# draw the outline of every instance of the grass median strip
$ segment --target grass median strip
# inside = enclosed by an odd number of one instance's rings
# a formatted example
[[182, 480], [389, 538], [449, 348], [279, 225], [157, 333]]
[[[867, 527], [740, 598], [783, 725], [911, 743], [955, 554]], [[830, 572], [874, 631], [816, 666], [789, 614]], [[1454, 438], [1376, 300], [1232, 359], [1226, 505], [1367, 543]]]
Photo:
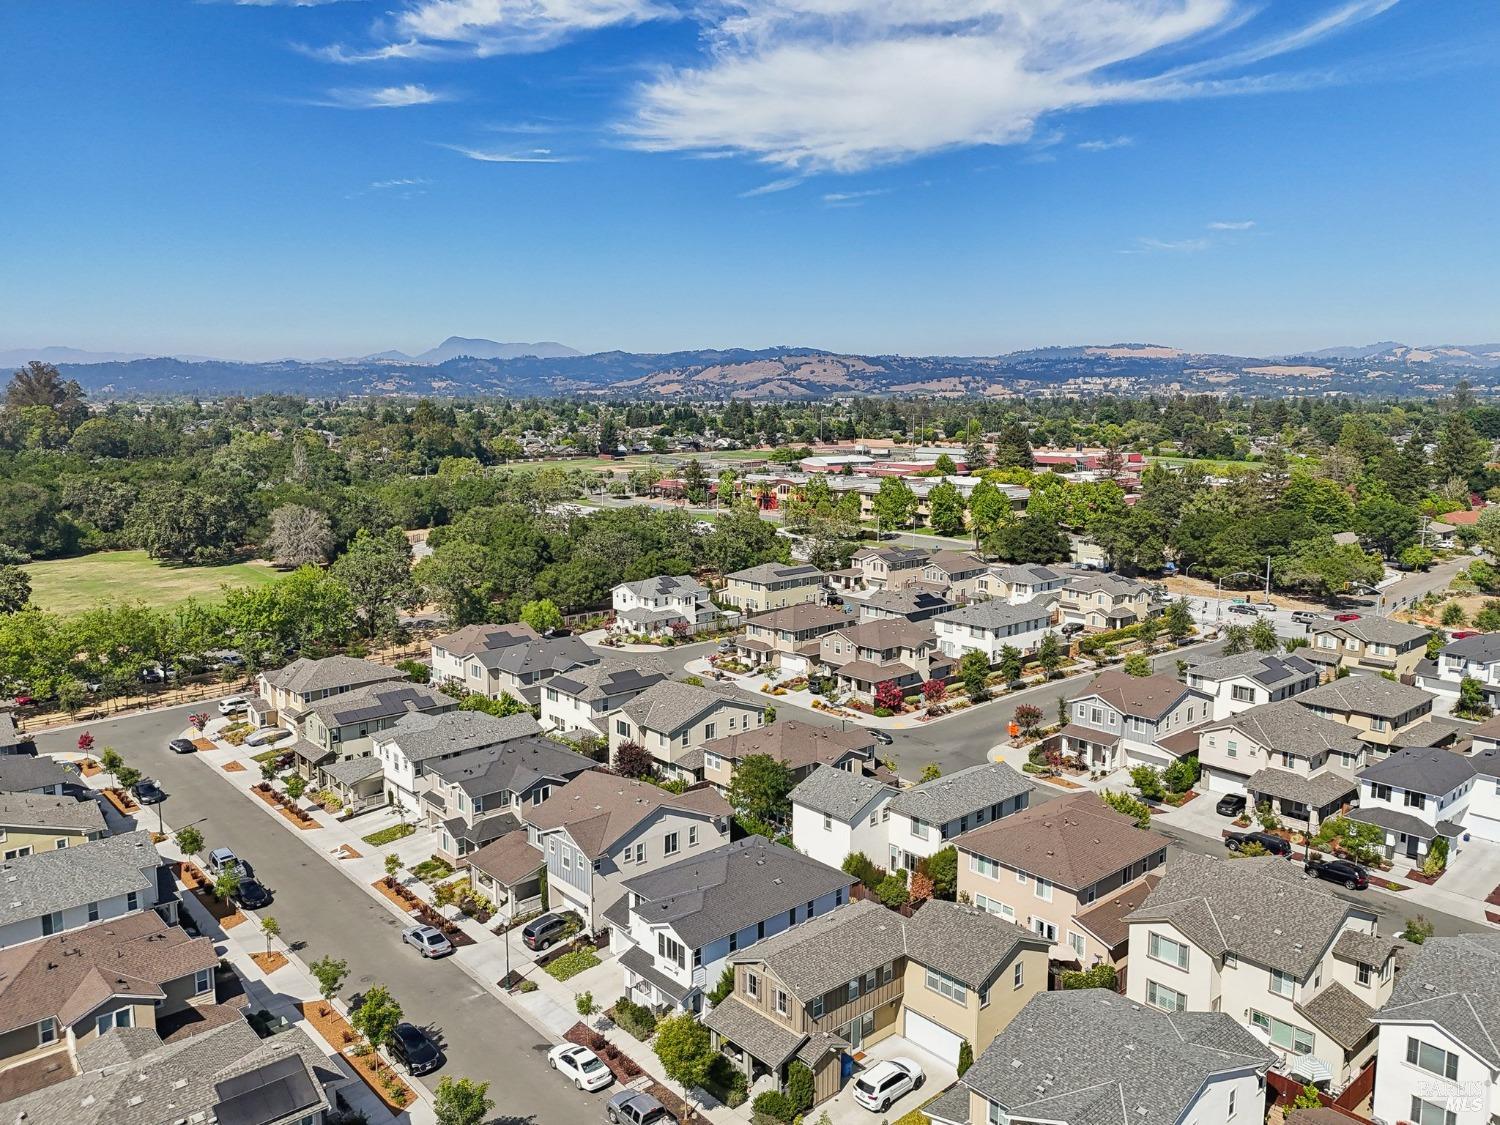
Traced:
[[373, 847], [379, 847], [393, 843], [413, 834], [416, 830], [413, 825], [402, 823], [372, 833], [362, 837], [363, 842]]

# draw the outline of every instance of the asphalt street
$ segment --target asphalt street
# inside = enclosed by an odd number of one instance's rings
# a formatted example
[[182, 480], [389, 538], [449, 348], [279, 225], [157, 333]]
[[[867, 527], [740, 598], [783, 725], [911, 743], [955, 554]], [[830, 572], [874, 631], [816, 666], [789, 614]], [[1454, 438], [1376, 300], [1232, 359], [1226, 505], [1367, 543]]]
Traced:
[[[188, 715], [203, 703], [90, 724], [99, 747], [114, 746], [130, 764], [158, 781], [169, 795], [161, 808], [166, 824], [174, 829], [192, 823], [203, 833], [207, 847], [227, 846], [249, 861], [276, 898], [269, 911], [281, 925], [283, 941], [296, 944], [305, 963], [328, 955], [348, 961], [344, 998], [384, 983], [403, 1007], [408, 1019], [429, 1029], [446, 1051], [448, 1063], [436, 1073], [419, 1080], [434, 1088], [447, 1073], [490, 1082], [499, 1125], [562, 1125], [601, 1120], [608, 1093], [580, 1094], [545, 1066], [545, 1053], [553, 1044], [477, 985], [458, 965], [447, 960], [425, 961], [398, 940], [402, 921], [233, 788], [227, 780], [193, 756], [172, 754], [165, 743], [180, 733]], [[78, 728], [37, 736], [40, 753], [75, 751]], [[146, 809], [140, 826], [155, 828], [156, 812]]]

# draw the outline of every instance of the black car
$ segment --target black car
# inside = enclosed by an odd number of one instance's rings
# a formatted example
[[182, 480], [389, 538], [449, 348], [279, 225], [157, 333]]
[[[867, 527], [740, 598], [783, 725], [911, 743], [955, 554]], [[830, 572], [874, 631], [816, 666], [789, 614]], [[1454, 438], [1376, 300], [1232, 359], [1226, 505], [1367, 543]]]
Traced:
[[132, 792], [139, 803], [146, 805], [162, 802], [166, 795], [162, 789], [151, 779], [143, 779], [132, 786]]
[[567, 922], [560, 914], [547, 914], [533, 920], [523, 928], [522, 939], [526, 947], [534, 951], [544, 950], [563, 937], [567, 928]]
[[1226, 847], [1231, 851], [1238, 851], [1250, 844], [1258, 844], [1270, 854], [1290, 857], [1292, 850], [1290, 842], [1278, 836], [1265, 832], [1255, 831], [1240, 833], [1232, 833], [1226, 837]]
[[197, 748], [192, 740], [185, 738], [177, 738], [171, 740], [168, 744], [169, 749], [178, 754], [190, 754], [195, 752]]
[[1219, 800], [1216, 806], [1217, 813], [1223, 816], [1234, 818], [1244, 812], [1247, 806], [1247, 799], [1244, 795], [1234, 794], [1227, 794]]
[[252, 877], [241, 878], [237, 891], [232, 897], [240, 907], [252, 909], [260, 909], [270, 905], [272, 901], [271, 893], [259, 880]]
[[1232, 603], [1227, 608], [1230, 613], [1246, 615], [1258, 615], [1259, 611], [1256, 607], [1248, 603]]
[[1367, 889], [1369, 885], [1368, 873], [1363, 867], [1351, 861], [1340, 859], [1330, 859], [1326, 860], [1314, 858], [1305, 863], [1304, 869], [1307, 874], [1318, 878], [1341, 883], [1348, 889]]
[[869, 732], [878, 744], [886, 746], [893, 745], [893, 737], [888, 733], [882, 730], [876, 729], [870, 729]]
[[391, 1055], [413, 1076], [425, 1075], [434, 1071], [442, 1065], [443, 1054], [424, 1030], [410, 1023], [402, 1022], [396, 1026], [389, 1048]]

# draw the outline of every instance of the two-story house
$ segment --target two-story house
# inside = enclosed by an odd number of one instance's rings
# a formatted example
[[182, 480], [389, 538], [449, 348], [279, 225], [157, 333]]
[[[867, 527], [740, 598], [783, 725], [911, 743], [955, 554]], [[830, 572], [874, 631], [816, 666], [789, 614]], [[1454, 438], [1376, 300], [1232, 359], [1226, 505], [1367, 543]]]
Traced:
[[1365, 616], [1351, 621], [1322, 621], [1311, 627], [1312, 642], [1304, 652], [1308, 659], [1328, 667], [1341, 667], [1378, 674], [1388, 672], [1398, 677], [1412, 675], [1425, 656], [1425, 649], [1430, 632], [1427, 628], [1385, 617]]
[[856, 901], [732, 955], [734, 991], [704, 1018], [715, 1045], [753, 1081], [767, 1074], [784, 1087], [789, 1066], [798, 1062], [812, 1071], [815, 1105], [836, 1094], [853, 1069], [853, 1058], [892, 1034], [900, 1034], [919, 1047], [955, 1065], [965, 1041], [978, 1054], [1046, 983], [1045, 941], [1001, 919], [969, 906], [929, 900], [909, 920], [870, 901]]
[[820, 603], [803, 603], [761, 614], [746, 621], [743, 632], [737, 636], [735, 644], [737, 656], [754, 666], [769, 665], [791, 675], [805, 674], [819, 656], [821, 637], [833, 631], [851, 625], [851, 618], [844, 609]]
[[1062, 623], [1082, 625], [1086, 631], [1103, 631], [1117, 629], [1136, 623], [1160, 611], [1160, 607], [1152, 589], [1145, 584], [1113, 574], [1085, 573], [1071, 575], [1058, 591], [1058, 605]]
[[816, 567], [806, 564], [765, 563], [725, 575], [725, 586], [719, 591], [718, 598], [722, 603], [736, 607], [748, 614], [762, 613], [793, 605], [825, 602], [828, 595], [823, 572]]
[[1493, 745], [1488, 745], [1481, 749], [1475, 749], [1468, 759], [1475, 771], [1475, 782], [1470, 794], [1470, 800], [1464, 827], [1476, 838], [1494, 843], [1500, 843], [1500, 749]]
[[404, 682], [388, 682], [357, 689], [310, 704], [301, 721], [302, 736], [292, 744], [291, 751], [296, 757], [298, 770], [306, 778], [313, 779], [318, 768], [329, 763], [368, 755], [373, 747], [373, 740], [409, 715], [439, 715], [456, 710], [458, 703], [454, 698], [426, 685]]
[[894, 618], [862, 621], [831, 631], [820, 638], [819, 663], [833, 671], [840, 692], [848, 693], [868, 703], [873, 700], [875, 690], [881, 683], [894, 682], [906, 695], [915, 692], [926, 679], [944, 679], [952, 672], [953, 660], [937, 651], [937, 638], [931, 622], [916, 623]]
[[1212, 699], [1212, 719], [1219, 720], [1260, 705], [1282, 701], [1317, 686], [1321, 677], [1319, 667], [1295, 654], [1281, 655], [1248, 651], [1235, 655], [1218, 657], [1189, 665], [1184, 678], [1188, 686]]
[[[1358, 966], [1348, 958], [1348, 942], [1374, 945], [1377, 917], [1373, 911], [1351, 904], [1280, 858], [1227, 859], [1179, 852], [1167, 863], [1161, 883], [1130, 918], [1130, 963], [1126, 991], [1129, 1000], [1166, 1012], [1223, 1012], [1247, 1028], [1257, 1029], [1279, 1056], [1278, 1069], [1337, 1094], [1374, 1058], [1376, 1036], [1372, 1016], [1388, 995], [1394, 964], [1394, 942], [1367, 986], [1353, 985]], [[1344, 938], [1346, 956], [1334, 952]]]
[[178, 901], [170, 866], [161, 859], [147, 831], [133, 831], [60, 849], [37, 852], [0, 863], [0, 878], [6, 888], [0, 898], [0, 949], [82, 928], [93, 923], [154, 910], [169, 922], [175, 922]]
[[1087, 968], [1103, 962], [1116, 963], [1115, 951], [1078, 922], [1079, 915], [1156, 871], [1165, 863], [1168, 840], [1158, 833], [1137, 828], [1133, 819], [1108, 807], [1096, 794], [1085, 792], [1038, 805], [960, 835], [955, 841], [959, 856], [958, 891], [971, 903], [1046, 938], [1054, 960]]
[[381, 761], [387, 803], [398, 804], [409, 813], [421, 815], [423, 807], [423, 794], [431, 786], [430, 767], [439, 761], [541, 733], [536, 720], [528, 713], [499, 717], [476, 711], [453, 710], [434, 714], [409, 714], [372, 738], [372, 756]]
[[930, 856], [972, 828], [1009, 817], [1028, 807], [1035, 786], [1008, 764], [985, 762], [900, 790], [882, 811], [882, 819], [888, 810], [886, 857], [891, 870], [914, 871], [919, 861]]
[[1096, 1125], [1132, 1122], [1182, 1123], [1186, 1125], [1259, 1125], [1264, 1116], [1265, 1074], [1275, 1056], [1225, 1013], [1167, 1013], [1130, 1004], [1106, 989], [1038, 993], [1030, 1000], [952, 1089], [922, 1108], [932, 1125], [1032, 1125]]
[[250, 716], [261, 726], [280, 726], [296, 735], [302, 735], [302, 721], [311, 705], [338, 695], [376, 684], [408, 679], [402, 671], [366, 660], [340, 655], [319, 659], [299, 658], [280, 669], [262, 671], [257, 678], [257, 694], [249, 699]]
[[498, 698], [498, 692], [492, 692], [487, 670], [488, 664], [499, 652], [540, 639], [540, 634], [529, 625], [522, 622], [505, 624], [470, 624], [430, 641], [431, 682], [438, 686], [452, 681], [462, 685], [464, 690]]
[[668, 678], [666, 668], [644, 658], [608, 656], [596, 663], [574, 668], [551, 677], [540, 689], [540, 722], [543, 728], [574, 737], [585, 736], [602, 737], [607, 733], [607, 716], [635, 698], [648, 688]]
[[13, 1068], [46, 1062], [60, 1067], [63, 1078], [75, 1072], [76, 1055], [117, 1027], [167, 1031], [176, 1023], [190, 1022], [215, 1001], [215, 970], [220, 960], [209, 937], [190, 938], [182, 928], [167, 924], [155, 913], [147, 910], [0, 950], [0, 1071], [20, 1077]]
[[939, 652], [957, 661], [970, 651], [982, 652], [991, 665], [998, 663], [1005, 648], [1010, 647], [1025, 655], [1034, 653], [1050, 629], [1052, 622], [1051, 604], [1047, 600], [1014, 604], [999, 598], [970, 603], [935, 616], [930, 622], [936, 631]]
[[1350, 674], [1295, 696], [1295, 702], [1321, 716], [1350, 726], [1375, 755], [1386, 753], [1403, 732], [1431, 716], [1434, 697], [1420, 689], [1379, 676]]
[[729, 840], [730, 805], [711, 787], [705, 786], [677, 794], [646, 782], [630, 780], [591, 770], [578, 775], [539, 805], [525, 809], [523, 816], [529, 842], [545, 856], [549, 909], [577, 911], [589, 932], [597, 932], [608, 924], [605, 913], [625, 894], [624, 883], [632, 877], [713, 849]]
[[1023, 564], [994, 566], [978, 580], [978, 594], [982, 597], [998, 598], [1016, 604], [1032, 601], [1061, 590], [1071, 576], [1067, 573], [1045, 565]]
[[730, 957], [766, 938], [830, 912], [847, 902], [856, 880], [841, 871], [756, 834], [625, 880], [625, 894], [605, 913], [611, 927], [611, 949], [620, 959], [627, 993], [641, 1005], [702, 1011], [705, 994], [717, 985]]
[[946, 598], [951, 601], [965, 600], [980, 595], [982, 580], [989, 575], [989, 565], [970, 551], [941, 550], [931, 555], [923, 566], [922, 580], [934, 588], [944, 588]]
[[595, 765], [590, 759], [544, 738], [524, 737], [458, 754], [426, 759], [424, 771], [428, 786], [422, 794], [421, 805], [427, 826], [436, 830], [438, 853], [446, 859], [462, 864], [474, 851], [520, 827], [520, 813], [527, 807], [542, 803], [552, 791]]
[[1500, 705], [1500, 633], [1478, 633], [1450, 642], [1441, 649], [1436, 660], [1430, 664], [1423, 662], [1417, 668], [1416, 685], [1426, 691], [1457, 700], [1463, 679], [1473, 679], [1480, 684], [1486, 700], [1492, 707]]
[[81, 779], [77, 773], [64, 767], [51, 757], [24, 755], [0, 755], [0, 793], [25, 793], [60, 796], [75, 790], [81, 790]]
[[1387, 858], [1401, 857], [1419, 866], [1438, 838], [1446, 839], [1450, 860], [1460, 852], [1466, 833], [1464, 822], [1475, 786], [1493, 785], [1493, 779], [1479, 774], [1473, 760], [1448, 750], [1433, 748], [1407, 748], [1396, 751], [1358, 773], [1359, 807], [1349, 812], [1349, 818], [1384, 829]]
[[703, 778], [726, 793], [738, 764], [746, 758], [756, 755], [766, 755], [784, 764], [793, 782], [800, 782], [823, 764], [860, 775], [873, 768], [875, 740], [868, 730], [857, 726], [846, 730], [789, 719], [718, 738], [703, 744]]
[[1373, 1098], [1373, 1115], [1381, 1121], [1403, 1121], [1418, 1125], [1488, 1125], [1500, 1118], [1500, 933], [1486, 932], [1431, 938], [1405, 956], [1401, 972], [1384, 1006], [1373, 1017], [1378, 1029], [1379, 1060]]
[[858, 617], [860, 621], [894, 618], [915, 622], [924, 621], [951, 608], [952, 604], [946, 597], [924, 588], [912, 586], [894, 590], [884, 590], [873, 593], [858, 603]]
[[759, 728], [764, 724], [764, 710], [756, 705], [707, 687], [673, 680], [665, 680], [650, 687], [609, 716], [609, 745], [612, 758], [625, 743], [634, 743], [647, 749], [663, 773], [693, 782], [700, 779], [704, 769], [703, 745], [720, 737]]
[[5, 861], [42, 851], [60, 849], [103, 838], [107, 833], [107, 826], [98, 804], [91, 800], [78, 801], [68, 796], [55, 796], [30, 793], [0, 793], [0, 854]]
[[932, 553], [920, 548], [900, 546], [889, 546], [876, 548], [863, 548], [851, 554], [851, 567], [859, 572], [859, 584], [866, 590], [873, 591], [904, 588], [916, 582], [925, 581], [923, 574], [926, 564]]
[[1103, 672], [1067, 698], [1068, 721], [1058, 734], [1063, 753], [1078, 757], [1086, 769], [1107, 771], [1140, 765], [1163, 767], [1197, 748], [1196, 729], [1211, 716], [1212, 699], [1165, 674], [1135, 677], [1117, 668]]
[[[508, 642], [475, 652], [464, 660], [462, 678], [457, 682], [465, 691], [482, 694], [494, 700], [506, 695], [534, 706], [540, 702], [543, 685], [558, 675], [597, 664], [602, 655], [577, 636], [527, 637], [505, 633], [490, 635], [492, 639], [507, 638]], [[434, 682], [448, 687], [452, 682], [434, 678]]]
[[690, 576], [657, 576], [635, 582], [623, 583], [613, 588], [612, 601], [615, 617], [612, 630], [620, 634], [653, 636], [674, 635], [692, 635], [712, 627], [721, 615], [712, 602], [709, 589]]
[[1351, 727], [1313, 713], [1293, 700], [1260, 705], [1199, 728], [1198, 750], [1203, 786], [1210, 792], [1243, 794], [1255, 806], [1267, 800], [1282, 817], [1303, 822], [1310, 831], [1351, 802], [1357, 792], [1356, 771], [1363, 766], [1367, 747]]
[[816, 769], [796, 786], [790, 794], [793, 844], [802, 852], [830, 866], [840, 867], [849, 855], [858, 853], [877, 863], [886, 855], [890, 816], [889, 803], [899, 789], [874, 776], [826, 765]]

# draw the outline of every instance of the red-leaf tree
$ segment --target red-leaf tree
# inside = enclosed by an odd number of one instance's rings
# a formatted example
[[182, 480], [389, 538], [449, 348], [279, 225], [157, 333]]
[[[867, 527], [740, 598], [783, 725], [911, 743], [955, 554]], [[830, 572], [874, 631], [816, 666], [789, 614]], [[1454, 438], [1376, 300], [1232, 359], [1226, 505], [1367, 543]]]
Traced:
[[937, 679], [930, 679], [923, 684], [922, 691], [923, 698], [929, 705], [942, 701], [947, 693], [947, 687], [944, 681]]
[[903, 703], [903, 695], [899, 686], [892, 679], [878, 683], [874, 693], [874, 702], [876, 707], [895, 711], [900, 709]]
[[1040, 708], [1031, 704], [1023, 704], [1016, 707], [1013, 716], [1014, 722], [1027, 734], [1034, 733], [1040, 726], [1042, 719], [1042, 712]]
[[634, 741], [623, 742], [616, 750], [614, 763], [616, 772], [628, 778], [642, 778], [655, 772], [656, 762], [644, 746]]
[[78, 736], [77, 743], [77, 749], [84, 754], [90, 752], [95, 744], [95, 740], [91, 733], [85, 731]]

